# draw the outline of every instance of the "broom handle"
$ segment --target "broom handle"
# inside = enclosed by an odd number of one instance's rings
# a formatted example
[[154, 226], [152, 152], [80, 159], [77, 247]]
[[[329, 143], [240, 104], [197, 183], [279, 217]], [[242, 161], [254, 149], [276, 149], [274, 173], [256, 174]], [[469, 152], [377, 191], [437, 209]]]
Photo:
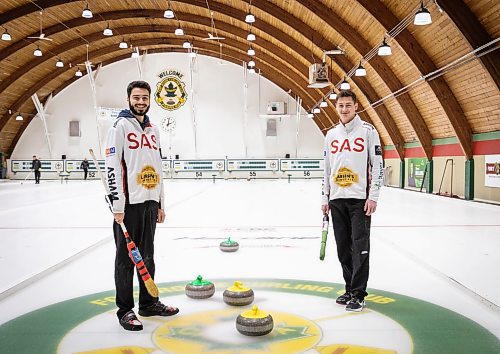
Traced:
[[320, 260], [324, 260], [325, 256], [326, 246], [327, 238], [328, 234], [329, 220], [328, 214], [324, 214], [323, 220], [322, 237], [321, 245], [320, 250]]

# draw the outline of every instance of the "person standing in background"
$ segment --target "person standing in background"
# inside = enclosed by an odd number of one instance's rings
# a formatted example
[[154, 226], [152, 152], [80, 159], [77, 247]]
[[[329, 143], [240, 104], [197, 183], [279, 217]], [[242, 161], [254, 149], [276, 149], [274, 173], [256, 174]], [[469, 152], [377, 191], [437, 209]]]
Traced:
[[341, 122], [328, 131], [325, 139], [324, 156], [324, 174], [322, 196], [322, 210], [323, 214], [331, 213], [338, 257], [341, 264], [345, 283], [345, 293], [336, 299], [337, 304], [346, 306], [345, 310], [358, 312], [364, 309], [369, 269], [370, 236], [371, 216], [375, 211], [383, 180], [383, 165], [382, 150], [379, 135], [374, 126], [362, 120], [356, 112], [358, 107], [356, 95], [352, 91], [346, 90], [339, 93], [336, 102], [336, 108]]
[[89, 164], [89, 160], [88, 162], [87, 158], [83, 158], [85, 159], [81, 162], [80, 168], [83, 169], [84, 173], [84, 180], [86, 180], [88, 175]]
[[41, 172], [40, 170], [42, 166], [41, 161], [38, 159], [37, 159], [36, 155], [33, 155], [32, 167], [30, 168], [34, 171], [35, 179], [35, 184], [39, 184], [40, 182]]

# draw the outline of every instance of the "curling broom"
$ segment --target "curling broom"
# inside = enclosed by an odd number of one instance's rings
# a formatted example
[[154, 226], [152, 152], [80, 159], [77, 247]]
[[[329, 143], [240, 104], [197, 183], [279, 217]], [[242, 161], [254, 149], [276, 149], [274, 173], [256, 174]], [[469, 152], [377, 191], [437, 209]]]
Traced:
[[22, 183], [26, 182], [26, 180], [30, 177], [34, 170], [31, 170], [28, 175], [27, 175], [23, 181], [22, 180], [20, 184], [24, 184]]
[[320, 260], [324, 260], [325, 256], [325, 251], [328, 233], [329, 223], [329, 218], [328, 214], [325, 213], [323, 219], [322, 238], [320, 252]]
[[[149, 294], [154, 297], [159, 297], [159, 292], [158, 288], [151, 277], [144, 263], [141, 255], [137, 247], [134, 242], [130, 237], [126, 228], [123, 222], [119, 224], [125, 237], [130, 258], [135, 265], [139, 272]], [[90, 154], [92, 157], [95, 167], [104, 186], [106, 193], [105, 198], [111, 211], [114, 216], [113, 206], [109, 198], [111, 193], [103, 175], [100, 169], [100, 167], [92, 149], [89, 149]]]

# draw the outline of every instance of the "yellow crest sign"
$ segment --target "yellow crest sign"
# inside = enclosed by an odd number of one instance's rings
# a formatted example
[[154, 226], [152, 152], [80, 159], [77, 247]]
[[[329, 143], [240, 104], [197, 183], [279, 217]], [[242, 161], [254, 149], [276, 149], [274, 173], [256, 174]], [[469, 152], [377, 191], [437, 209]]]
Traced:
[[178, 109], [187, 101], [187, 93], [185, 88], [185, 84], [182, 80], [183, 74], [175, 70], [165, 70], [158, 75], [160, 82], [158, 80], [155, 95], [155, 100], [159, 106], [166, 110], [171, 111]]

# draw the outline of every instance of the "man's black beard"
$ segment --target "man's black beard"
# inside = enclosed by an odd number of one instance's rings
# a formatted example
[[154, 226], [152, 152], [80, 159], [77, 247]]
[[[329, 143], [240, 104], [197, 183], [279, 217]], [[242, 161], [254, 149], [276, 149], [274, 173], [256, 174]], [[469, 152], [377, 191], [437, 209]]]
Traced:
[[149, 110], [150, 106], [148, 105], [143, 113], [139, 112], [138, 113], [129, 101], [129, 108], [132, 113], [137, 116], [145, 116], [146, 114]]

